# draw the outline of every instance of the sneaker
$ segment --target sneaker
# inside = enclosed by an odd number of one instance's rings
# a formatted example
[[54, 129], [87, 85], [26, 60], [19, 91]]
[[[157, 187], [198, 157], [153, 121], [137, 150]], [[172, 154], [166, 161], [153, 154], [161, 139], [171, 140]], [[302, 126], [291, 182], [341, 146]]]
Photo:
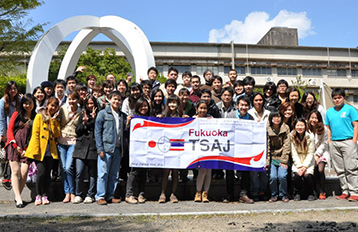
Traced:
[[144, 195], [139, 195], [138, 198], [138, 203], [141, 204], [142, 204], [146, 202], [146, 197], [145, 199]]
[[94, 202], [94, 199], [91, 197], [86, 197], [83, 202], [85, 203], [83, 204], [89, 204]]
[[313, 195], [309, 195], [308, 197], [308, 201], [312, 201], [316, 200], [315, 196]]
[[297, 193], [294, 197], [294, 201], [300, 201], [301, 199], [300, 195], [298, 194]]
[[340, 195], [335, 198], [339, 200], [344, 200], [349, 198], [349, 195], [343, 193], [343, 194]]
[[326, 198], [326, 193], [320, 193], [319, 198], [319, 200], [325, 200]]
[[107, 205], [107, 201], [106, 200], [101, 198], [102, 199], [97, 200], [97, 204], [100, 205]]
[[51, 203], [50, 202], [47, 197], [48, 196], [43, 196], [42, 199], [42, 203], [43, 205], [47, 205]]
[[273, 203], [277, 201], [279, 199], [276, 197], [272, 196], [269, 200], [270, 203]]
[[40, 195], [37, 195], [35, 199], [35, 204], [34, 202], [35, 206], [41, 205], [42, 204], [42, 200]]
[[358, 196], [355, 196], [351, 195], [348, 199], [348, 201], [353, 202], [358, 202]]
[[158, 202], [161, 203], [165, 203], [166, 201], [166, 197], [164, 193], [162, 193], [159, 198]]
[[240, 203], [253, 204], [254, 204], [254, 200], [250, 199], [246, 194], [245, 196], [241, 196], [239, 200]]
[[178, 203], [179, 202], [176, 196], [172, 193], [170, 197], [170, 202], [173, 203]]
[[287, 196], [283, 196], [282, 198], [282, 202], [287, 203], [289, 202], [289, 198]]
[[127, 203], [132, 204], [137, 204], [138, 202], [138, 200], [133, 196], [129, 196], [131, 197], [126, 197], [125, 200]]
[[201, 191], [197, 191], [194, 198], [194, 202], [202, 202], [202, 195]]
[[83, 202], [83, 198], [82, 200], [81, 196], [75, 196], [75, 198], [73, 202], [71, 203], [76, 204], [78, 204]]

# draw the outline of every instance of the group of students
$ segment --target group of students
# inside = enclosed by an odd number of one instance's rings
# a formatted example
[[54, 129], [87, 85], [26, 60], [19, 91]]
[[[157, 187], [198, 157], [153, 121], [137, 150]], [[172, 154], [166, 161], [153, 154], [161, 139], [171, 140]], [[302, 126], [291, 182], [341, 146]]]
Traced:
[[[254, 91], [255, 79], [249, 76], [238, 82], [235, 68], [229, 71], [229, 81], [224, 84], [222, 78], [208, 69], [204, 73], [205, 84], [201, 84], [200, 77], [187, 72], [182, 73], [183, 84], [177, 84], [178, 72], [173, 66], [168, 70], [168, 80], [163, 84], [156, 80], [159, 71], [154, 67], [148, 69], [148, 79], [130, 83], [130, 79], [116, 82], [114, 75], [109, 74], [101, 85], [96, 85], [97, 79], [94, 75], [87, 76], [87, 85], [78, 83], [76, 76], [82, 66], [75, 73], [64, 80], [57, 80], [53, 83], [45, 81], [30, 94], [20, 95], [17, 85], [14, 81], [9, 81], [6, 86], [4, 96], [0, 101], [0, 129], [1, 141], [5, 142], [6, 153], [11, 169], [11, 181], [15, 195], [16, 207], [21, 208], [25, 206], [21, 197], [30, 163], [35, 162], [38, 170], [35, 205], [49, 204], [48, 195], [51, 179], [51, 170], [55, 167], [52, 175], [56, 175], [56, 166], [53, 162], [59, 159], [65, 196], [63, 203], [91, 203], [95, 201], [100, 205], [121, 202], [120, 198], [114, 196], [119, 177], [127, 181], [125, 201], [130, 204], [145, 203], [145, 188], [147, 177], [160, 176], [161, 190], [158, 202], [163, 203], [167, 202], [166, 190], [170, 172], [172, 179], [172, 186], [169, 201], [177, 204], [176, 192], [179, 180], [179, 171], [181, 180], [187, 179], [188, 170], [167, 169], [151, 170], [128, 167], [129, 159], [129, 127], [132, 116], [220, 118], [236, 118], [243, 120], [263, 121], [267, 123], [267, 161], [264, 172], [237, 171], [225, 170], [227, 197], [222, 201], [227, 202], [234, 201], [234, 182], [237, 175], [240, 180], [239, 202], [251, 204], [266, 197], [270, 193], [269, 202], [280, 200], [287, 203], [291, 197], [298, 201], [307, 194], [307, 200], [326, 199], [324, 168], [330, 161], [329, 149], [332, 156], [332, 162], [340, 180], [343, 194], [337, 198], [358, 201], [358, 172], [356, 143], [358, 130], [358, 114], [354, 108], [344, 103], [345, 92], [341, 89], [333, 89], [332, 96], [336, 106], [326, 112], [318, 102], [314, 93], [306, 91], [302, 97], [298, 89], [289, 87], [287, 81], [281, 80], [276, 84], [272, 82], [265, 83], [262, 94]], [[196, 183], [195, 202], [209, 202], [209, 189], [213, 175], [218, 178], [225, 176], [223, 170], [201, 169], [193, 170]], [[84, 171], [87, 166], [89, 181], [88, 192], [84, 193]], [[138, 177], [138, 197], [134, 196], [133, 185]]]

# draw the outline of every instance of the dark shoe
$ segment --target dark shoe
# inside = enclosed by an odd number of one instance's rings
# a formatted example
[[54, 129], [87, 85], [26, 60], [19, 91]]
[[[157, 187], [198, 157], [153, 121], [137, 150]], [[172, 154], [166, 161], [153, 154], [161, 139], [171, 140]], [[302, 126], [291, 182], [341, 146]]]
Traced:
[[294, 201], [300, 201], [301, 199], [300, 195], [298, 194], [297, 193], [294, 197]]
[[16, 206], [16, 208], [24, 208], [25, 206], [25, 204], [23, 203], [17, 203], [16, 199], [15, 201], [14, 199]]
[[312, 201], [316, 200], [315, 196], [311, 195], [308, 196], [308, 201]]
[[349, 198], [349, 195], [345, 194], [341, 194], [341, 195], [336, 197], [336, 199], [340, 200], [344, 200]]
[[245, 196], [241, 196], [239, 200], [240, 203], [253, 204], [254, 204], [254, 200], [250, 199], [246, 194]]
[[284, 203], [288, 203], [289, 202], [289, 198], [287, 196], [283, 196], [282, 199], [282, 200]]
[[276, 202], [278, 199], [277, 197], [271, 197], [269, 200], [270, 203]]
[[107, 205], [107, 201], [104, 199], [99, 199], [98, 201], [97, 199], [97, 204], [100, 205]]
[[234, 197], [232, 195], [228, 195], [227, 197], [223, 199], [223, 203], [227, 203], [232, 202], [234, 201]]
[[116, 203], [114, 204], [119, 203], [121, 202], [121, 199], [119, 198], [112, 198], [111, 203]]

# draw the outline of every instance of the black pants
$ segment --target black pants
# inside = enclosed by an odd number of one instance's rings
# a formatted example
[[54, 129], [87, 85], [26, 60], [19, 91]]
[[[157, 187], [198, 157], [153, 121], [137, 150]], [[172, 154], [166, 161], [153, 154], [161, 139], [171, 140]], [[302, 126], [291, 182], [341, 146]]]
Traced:
[[53, 158], [50, 156], [45, 156], [43, 160], [44, 161], [41, 161], [35, 160], [36, 165], [38, 170], [37, 177], [36, 185], [37, 195], [43, 196], [47, 196], [50, 186], [51, 180], [50, 173], [52, 168], [53, 162]]
[[325, 193], [325, 163], [323, 162], [319, 162], [317, 166], [315, 167], [314, 174], [314, 179], [316, 188], [316, 192], [319, 196], [320, 193]]
[[[240, 175], [240, 196], [244, 196], [247, 195], [249, 188], [250, 176], [250, 172], [248, 171], [238, 171], [238, 172]], [[228, 195], [230, 195], [234, 196], [234, 187], [235, 175], [235, 171], [233, 170], [226, 170], [226, 187]]]
[[313, 182], [313, 178], [312, 174], [304, 174], [303, 176], [299, 176], [296, 172], [294, 175], [294, 194], [300, 194], [300, 196], [303, 192], [303, 188], [304, 189], [306, 190], [308, 195], [313, 195], [313, 186], [314, 186]]

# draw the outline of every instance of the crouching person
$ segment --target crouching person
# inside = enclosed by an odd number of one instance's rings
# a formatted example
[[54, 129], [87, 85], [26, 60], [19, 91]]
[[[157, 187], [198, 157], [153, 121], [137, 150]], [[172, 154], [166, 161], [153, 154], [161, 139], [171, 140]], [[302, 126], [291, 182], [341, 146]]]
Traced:
[[115, 203], [119, 203], [120, 199], [114, 198], [114, 193], [117, 185], [119, 174], [120, 164], [124, 140], [126, 124], [126, 120], [127, 115], [120, 111], [120, 107], [122, 100], [121, 92], [115, 91], [109, 95], [110, 106], [102, 110], [98, 113], [95, 124], [95, 136], [97, 151], [98, 155], [99, 155], [97, 163], [98, 173], [96, 201], [100, 205], [105, 205], [109, 202]]

